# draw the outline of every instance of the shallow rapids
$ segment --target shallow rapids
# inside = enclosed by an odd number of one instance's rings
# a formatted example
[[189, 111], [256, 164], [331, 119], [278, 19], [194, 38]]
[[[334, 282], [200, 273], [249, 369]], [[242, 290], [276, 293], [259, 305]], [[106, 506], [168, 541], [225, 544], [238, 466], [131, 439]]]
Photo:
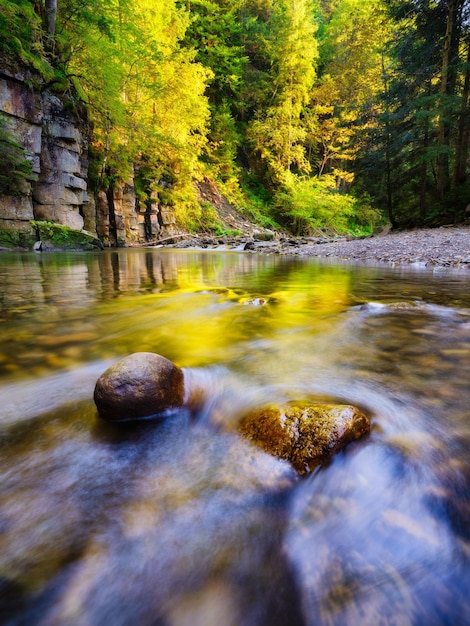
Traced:
[[[101, 254], [1, 254], [0, 268], [0, 623], [12, 626], [187, 626], [429, 626], [470, 624], [470, 283], [466, 273], [325, 264], [316, 261], [230, 253], [147, 250], [108, 251]], [[272, 457], [243, 440], [235, 428], [244, 411], [268, 402], [305, 399], [355, 404], [371, 417], [373, 431], [311, 474], [300, 478], [287, 463]], [[196, 411], [181, 410], [167, 419], [115, 425], [100, 422], [92, 401], [94, 384], [101, 373], [119, 357], [138, 350], [159, 352], [183, 368], [188, 389], [201, 387], [206, 391]]]

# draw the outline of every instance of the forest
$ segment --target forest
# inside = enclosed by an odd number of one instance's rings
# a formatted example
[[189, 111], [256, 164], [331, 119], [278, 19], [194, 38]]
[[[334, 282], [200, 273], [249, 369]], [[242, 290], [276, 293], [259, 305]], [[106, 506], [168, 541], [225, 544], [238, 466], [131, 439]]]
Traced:
[[[320, 230], [357, 235], [370, 234], [387, 222], [394, 228], [433, 226], [462, 221], [470, 201], [469, 156], [470, 130], [470, 5], [463, 0], [0, 0], [0, 57], [32, 67], [42, 82], [80, 110], [90, 124], [89, 187], [96, 192], [133, 175], [140, 203], [157, 196], [162, 203], [175, 207], [180, 225], [194, 231], [210, 230], [217, 224], [213, 206], [198, 200], [195, 180], [213, 180], [224, 195], [250, 219], [270, 228], [283, 228], [299, 236]], [[2, 158], [2, 172], [9, 159], [18, 161], [17, 177], [26, 175], [13, 148]]]

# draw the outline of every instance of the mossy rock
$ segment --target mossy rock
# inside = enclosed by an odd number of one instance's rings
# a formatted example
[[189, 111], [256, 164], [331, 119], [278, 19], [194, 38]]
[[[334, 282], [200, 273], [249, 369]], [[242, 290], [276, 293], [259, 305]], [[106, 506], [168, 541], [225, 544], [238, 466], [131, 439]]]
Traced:
[[36, 241], [36, 236], [33, 229], [27, 230], [20, 230], [0, 229], [0, 249], [9, 249], [13, 250], [24, 249], [31, 249]]
[[63, 225], [45, 221], [31, 221], [32, 226], [36, 229], [36, 236], [38, 243], [33, 247], [38, 251], [63, 251], [67, 250], [84, 251], [94, 251], [103, 249], [103, 243], [96, 237], [89, 232], [75, 230]]
[[301, 474], [311, 471], [342, 449], [349, 443], [358, 439], [370, 431], [370, 419], [355, 407], [347, 405], [297, 403], [293, 402], [278, 406], [273, 404], [253, 411], [244, 417], [240, 426], [240, 432], [251, 441], [271, 454], [291, 462], [295, 469]]

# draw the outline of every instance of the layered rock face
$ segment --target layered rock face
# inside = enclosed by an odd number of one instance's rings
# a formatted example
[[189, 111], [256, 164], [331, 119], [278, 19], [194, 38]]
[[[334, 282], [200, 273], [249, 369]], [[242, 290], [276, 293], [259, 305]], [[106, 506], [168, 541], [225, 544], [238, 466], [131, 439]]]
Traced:
[[66, 112], [64, 105], [60, 99], [46, 91], [43, 95], [43, 108], [42, 137], [40, 159], [40, 171], [38, 181], [33, 184], [33, 194], [34, 210], [36, 219], [55, 222], [79, 230], [84, 229], [83, 205], [88, 202], [87, 183], [88, 162], [87, 157], [87, 136], [77, 123], [78, 120]]
[[3, 69], [0, 74], [0, 109], [16, 139], [24, 148], [36, 178], [19, 191], [21, 195], [0, 198], [0, 229], [23, 231], [31, 228], [29, 223], [31, 219], [52, 221], [79, 230], [84, 228], [84, 206], [88, 203], [87, 182], [88, 163], [87, 158], [88, 147], [87, 126], [76, 114], [68, 110], [65, 103], [49, 91], [40, 91], [32, 88], [34, 77], [20, 71], [12, 72]]
[[[97, 234], [104, 243], [113, 246], [119, 246], [131, 243], [150, 241], [159, 238], [173, 235], [179, 232], [176, 222], [175, 212], [173, 208], [159, 203], [157, 192], [153, 192], [147, 205], [137, 201], [133, 178], [129, 177], [128, 181], [116, 185], [106, 193], [102, 191], [97, 194], [94, 201], [95, 217], [95, 225]], [[92, 224], [85, 220], [85, 229], [92, 231]], [[94, 200], [90, 199], [89, 207]]]
[[17, 143], [21, 145], [32, 165], [33, 177], [13, 196], [0, 196], [0, 231], [30, 234], [35, 239], [30, 220], [53, 222], [79, 231], [84, 230], [99, 237], [105, 245], [116, 246], [148, 241], [178, 233], [174, 208], [160, 204], [157, 192], [153, 193], [146, 204], [137, 201], [132, 171], [125, 183], [117, 183], [106, 192], [88, 193], [88, 123], [85, 115], [81, 118], [74, 108], [77, 104], [61, 98], [46, 89], [39, 78], [26, 69], [2, 67], [0, 61], [0, 111]]
[[[30, 159], [34, 175], [38, 175], [40, 170], [40, 159], [42, 140], [42, 124], [43, 118], [42, 99], [40, 95], [27, 87], [24, 75], [19, 75], [12, 77], [0, 74], [0, 111], [8, 121], [12, 132], [23, 146]], [[29, 221], [34, 218], [31, 184], [25, 183], [20, 195], [10, 197], [0, 196], [0, 229], [22, 232], [32, 230]]]

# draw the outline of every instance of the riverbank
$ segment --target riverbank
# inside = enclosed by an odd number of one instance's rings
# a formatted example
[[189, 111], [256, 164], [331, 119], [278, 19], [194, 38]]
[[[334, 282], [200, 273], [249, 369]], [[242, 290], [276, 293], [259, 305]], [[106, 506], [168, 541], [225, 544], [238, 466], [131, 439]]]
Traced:
[[357, 263], [377, 263], [391, 265], [413, 265], [430, 268], [453, 268], [470, 269], [470, 225], [458, 226], [449, 226], [431, 229], [390, 232], [370, 237], [355, 239], [345, 237], [327, 238], [306, 237], [302, 238], [287, 237], [273, 238], [267, 241], [257, 237], [219, 238], [213, 237], [194, 237], [184, 240], [168, 242], [169, 247], [190, 248], [244, 250], [256, 253], [290, 255], [335, 259]]
[[386, 234], [363, 239], [336, 241], [295, 246], [285, 252], [307, 256], [335, 258], [357, 262], [376, 262], [394, 265], [411, 264], [427, 267], [454, 267], [470, 269], [470, 226], [460, 226], [397, 232], [390, 232]]

